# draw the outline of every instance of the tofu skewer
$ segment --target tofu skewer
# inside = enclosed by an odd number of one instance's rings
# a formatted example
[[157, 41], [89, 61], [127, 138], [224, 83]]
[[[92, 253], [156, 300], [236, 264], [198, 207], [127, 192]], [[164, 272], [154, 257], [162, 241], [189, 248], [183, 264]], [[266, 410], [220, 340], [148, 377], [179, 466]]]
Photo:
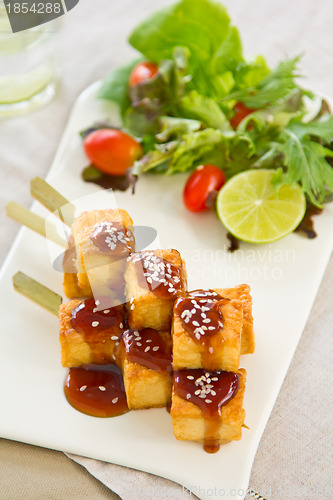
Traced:
[[17, 203], [13, 201], [8, 203], [6, 207], [6, 215], [17, 222], [36, 232], [42, 236], [65, 248], [67, 247], [67, 242], [65, 239], [58, 235], [57, 230], [55, 225], [47, 221], [42, 217], [34, 213]]
[[65, 294], [69, 298], [82, 298], [94, 296], [110, 296], [111, 306], [113, 301], [124, 302], [124, 277], [126, 259], [134, 249], [133, 222], [126, 211], [120, 209], [94, 210], [84, 212], [74, 220], [75, 206], [71, 203], [39, 176], [31, 181], [31, 195], [54, 214], [64, 223], [72, 227], [72, 232], [67, 242], [59, 236], [54, 225], [38, 215], [26, 209], [15, 202], [9, 203], [6, 208], [8, 216], [61, 246], [66, 248], [63, 260]]
[[52, 213], [53, 213], [64, 223], [70, 227], [74, 221], [75, 210], [75, 206], [71, 203], [41, 177], [36, 177], [30, 181], [30, 192], [33, 198], [34, 198]]
[[59, 308], [62, 303], [62, 297], [29, 276], [19, 270], [12, 278], [13, 286], [15, 290], [56, 316], [58, 316]]

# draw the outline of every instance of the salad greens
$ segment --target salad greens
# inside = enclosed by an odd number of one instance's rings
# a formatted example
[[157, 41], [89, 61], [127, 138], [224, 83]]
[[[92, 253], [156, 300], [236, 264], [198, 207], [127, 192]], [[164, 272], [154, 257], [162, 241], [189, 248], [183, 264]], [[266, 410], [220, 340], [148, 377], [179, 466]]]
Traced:
[[[145, 155], [133, 165], [132, 173], [135, 177], [147, 171], [167, 174], [188, 171], [203, 163], [213, 163], [225, 171], [227, 178], [249, 168], [271, 168], [276, 170], [273, 182], [278, 186], [298, 182], [310, 202], [318, 207], [332, 199], [333, 187], [332, 149], [333, 139], [333, 118], [325, 101], [318, 115], [308, 121], [304, 99], [315, 99], [312, 93], [305, 90], [297, 84], [299, 57], [285, 59], [271, 71], [262, 55], [249, 62], [244, 59], [240, 37], [237, 28], [232, 25], [225, 7], [211, 0], [183, 0], [154, 14], [138, 26], [129, 37], [130, 44], [140, 52], [141, 59], [158, 64], [157, 76], [131, 87], [128, 84], [129, 75], [138, 60], [113, 72], [104, 82], [100, 91], [100, 98], [115, 100], [120, 106], [125, 130], [142, 140]], [[238, 102], [246, 107], [247, 113], [235, 127], [233, 120]]]

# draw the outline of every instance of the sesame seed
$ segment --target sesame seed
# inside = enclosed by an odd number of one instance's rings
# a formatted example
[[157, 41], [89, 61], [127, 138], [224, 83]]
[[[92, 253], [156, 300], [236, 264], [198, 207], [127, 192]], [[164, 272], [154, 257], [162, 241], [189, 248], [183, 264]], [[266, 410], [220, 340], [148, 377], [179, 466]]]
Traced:
[[132, 304], [130, 308], [132, 311], [135, 307], [134, 304]]
[[187, 400], [191, 398], [191, 394], [189, 392], [186, 397]]
[[212, 403], [212, 400], [208, 399], [205, 399], [205, 402], [208, 403]]
[[199, 395], [201, 392], [201, 390], [196, 390], [194, 394], [197, 395]]
[[103, 392], [106, 391], [106, 387], [104, 386], [99, 386], [99, 390]]
[[213, 347], [209, 347], [209, 352], [211, 353], [215, 352], [214, 351]]
[[216, 392], [213, 390], [211, 390], [211, 394], [212, 396], [216, 396]]
[[110, 313], [110, 309], [107, 309], [103, 311], [105, 313], [103, 314], [107, 314]]
[[152, 341], [152, 339], [147, 339], [146, 341], [147, 343], [151, 343]]
[[81, 391], [79, 392], [83, 392], [87, 387], [87, 385], [82, 385], [84, 386], [81, 386], [79, 390]]
[[212, 381], [218, 381], [218, 377], [214, 377], [213, 376]]
[[117, 403], [119, 398], [117, 396], [116, 398], [112, 399], [112, 403], [115, 404]]
[[97, 306], [100, 305], [100, 301], [98, 300], [96, 300], [95, 303]]
[[138, 342], [137, 341], [137, 346], [142, 346], [142, 343]]
[[119, 329], [120, 327], [122, 330], [123, 326], [123, 324], [122, 321], [119, 325]]
[[99, 324], [99, 322], [97, 321], [93, 321], [92, 323], [92, 327], [97, 327]]
[[196, 333], [195, 336], [199, 341], [201, 337], [199, 333]]
[[194, 321], [191, 323], [195, 326], [199, 327], [200, 326], [199, 322], [195, 321]]
[[150, 346], [149, 346], [145, 348], [144, 352], [148, 352], [150, 350]]
[[204, 319], [201, 321], [204, 323], [209, 323], [212, 321], [208, 318]]
[[153, 351], [157, 351], [159, 348], [159, 346], [156, 346], [152, 348]]
[[188, 374], [187, 379], [192, 380], [194, 380], [194, 377], [190, 375], [189, 376]]
[[96, 313], [98, 310], [97, 306], [96, 308], [93, 308], [93, 313]]
[[113, 341], [118, 340], [118, 336], [111, 336], [111, 340], [115, 340]]

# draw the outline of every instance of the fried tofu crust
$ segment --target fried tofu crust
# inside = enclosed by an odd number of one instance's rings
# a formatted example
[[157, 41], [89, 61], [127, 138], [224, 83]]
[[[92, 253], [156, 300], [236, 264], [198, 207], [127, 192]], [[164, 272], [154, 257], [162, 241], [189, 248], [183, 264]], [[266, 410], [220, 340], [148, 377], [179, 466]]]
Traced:
[[[204, 442], [206, 425], [204, 416], [200, 407], [193, 403], [182, 398], [173, 390], [172, 396], [171, 413], [174, 436], [179, 440], [187, 440], [199, 442]], [[221, 445], [234, 440], [240, 440], [242, 436], [242, 428], [245, 417], [245, 411], [243, 408], [243, 402], [246, 383], [246, 369], [240, 369], [236, 371], [240, 378], [240, 386], [235, 396], [225, 405], [221, 407], [221, 421], [216, 438]]]
[[[112, 254], [104, 253], [95, 246], [90, 239], [90, 235], [94, 229], [95, 225], [105, 222], [115, 222], [120, 223], [126, 229], [132, 230], [133, 221], [126, 211], [121, 209], [106, 209], [104, 210], [94, 210], [82, 212], [75, 220], [72, 226], [72, 233], [77, 251], [76, 265], [78, 272], [78, 284], [80, 288], [85, 289], [91, 288], [95, 296], [108, 294], [110, 288], [116, 288], [123, 284], [123, 276], [126, 262], [126, 258], [115, 258]], [[132, 249], [134, 251], [134, 243]]]
[[[130, 328], [138, 330], [145, 328], [152, 328], [158, 330], [169, 330], [171, 325], [171, 319], [173, 306], [176, 296], [171, 296], [165, 299], [156, 296], [154, 292], [140, 286], [135, 268], [130, 257], [128, 261], [125, 277], [126, 285], [126, 296], [128, 312], [128, 319]], [[187, 287], [187, 278], [185, 264], [178, 250], [170, 249], [164, 250], [156, 250], [151, 253], [172, 264], [179, 269], [181, 280], [181, 288], [178, 295], [184, 295]]]
[[252, 307], [252, 298], [250, 293], [251, 289], [249, 285], [245, 284], [241, 284], [233, 288], [215, 289], [216, 292], [223, 297], [233, 299], [237, 299], [241, 301], [243, 306], [243, 322], [241, 342], [241, 354], [250, 354], [254, 353], [255, 349], [255, 339], [253, 322]]
[[[121, 341], [117, 355], [117, 363], [122, 371], [128, 407], [133, 410], [164, 407], [171, 401], [172, 382], [171, 374], [167, 370], [157, 371], [129, 360], [124, 344]], [[159, 332], [165, 342], [169, 344], [171, 349], [171, 339], [170, 332]]]
[[243, 309], [242, 302], [238, 300], [233, 299], [226, 302], [221, 302], [219, 309], [223, 319], [223, 326], [218, 333], [214, 334], [210, 342], [214, 352], [209, 357], [209, 366], [205, 366], [205, 356], [203, 356], [205, 349], [202, 343], [195, 341], [184, 327], [181, 319], [174, 308], [172, 327], [173, 351], [173, 369], [178, 370], [186, 368], [201, 368], [209, 370], [215, 370], [237, 371], [239, 366], [242, 324], [243, 324]]
[[91, 287], [85, 288], [81, 288], [78, 283], [78, 278], [77, 274], [73, 273], [64, 273], [63, 286], [65, 295], [71, 299], [77, 299], [91, 297], [92, 295]]
[[61, 362], [63, 367], [75, 367], [80, 365], [93, 363], [98, 364], [105, 364], [114, 362], [114, 353], [116, 342], [115, 340], [111, 340], [111, 336], [117, 337], [123, 332], [117, 327], [105, 331], [105, 337], [103, 341], [90, 342], [86, 341], [83, 333], [76, 331], [72, 326], [71, 321], [72, 311], [82, 302], [79, 300], [73, 300], [61, 305], [59, 311], [59, 337], [61, 348]]

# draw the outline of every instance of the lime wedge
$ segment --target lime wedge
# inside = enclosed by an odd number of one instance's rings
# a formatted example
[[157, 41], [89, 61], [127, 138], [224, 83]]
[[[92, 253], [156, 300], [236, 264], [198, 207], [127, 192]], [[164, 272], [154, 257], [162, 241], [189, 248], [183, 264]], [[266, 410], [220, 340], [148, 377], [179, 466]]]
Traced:
[[52, 64], [44, 64], [25, 74], [0, 77], [0, 104], [11, 104], [27, 100], [37, 94], [46, 87], [54, 79], [54, 69]]
[[273, 186], [272, 181], [274, 170], [249, 170], [236, 175], [229, 180], [220, 191], [217, 198], [217, 213], [224, 226], [237, 238], [244, 241], [255, 243], [267, 243], [280, 239], [293, 231], [300, 224], [306, 209], [306, 202], [305, 197], [299, 185], [295, 184], [291, 186], [285, 185], [278, 189]]

